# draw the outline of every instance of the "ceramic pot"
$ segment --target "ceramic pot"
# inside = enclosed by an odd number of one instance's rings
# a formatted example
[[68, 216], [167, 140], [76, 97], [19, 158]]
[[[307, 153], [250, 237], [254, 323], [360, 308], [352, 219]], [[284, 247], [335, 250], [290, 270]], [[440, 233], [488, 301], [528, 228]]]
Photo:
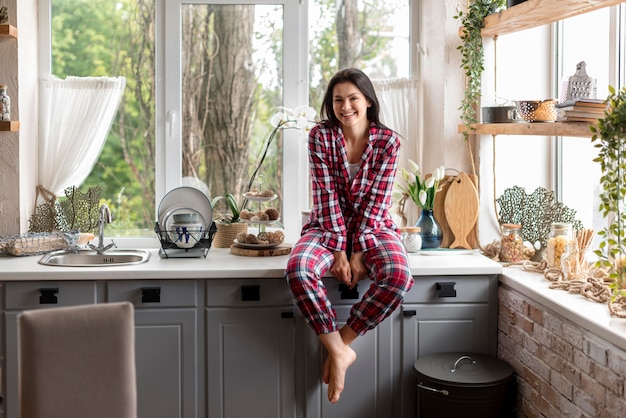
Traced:
[[217, 230], [214, 237], [213, 242], [213, 246], [216, 248], [230, 248], [238, 234], [242, 232], [246, 232], [248, 229], [248, 223], [244, 222], [236, 222], [232, 223], [216, 223]]

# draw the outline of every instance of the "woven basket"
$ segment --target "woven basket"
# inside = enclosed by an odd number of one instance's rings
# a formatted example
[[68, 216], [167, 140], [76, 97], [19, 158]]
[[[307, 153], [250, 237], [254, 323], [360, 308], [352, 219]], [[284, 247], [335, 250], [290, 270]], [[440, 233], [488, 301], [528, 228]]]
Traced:
[[239, 233], [243, 232], [247, 232], [248, 224], [244, 222], [237, 222], [233, 223], [216, 223], [217, 231], [213, 239], [213, 247], [218, 248], [230, 248]]

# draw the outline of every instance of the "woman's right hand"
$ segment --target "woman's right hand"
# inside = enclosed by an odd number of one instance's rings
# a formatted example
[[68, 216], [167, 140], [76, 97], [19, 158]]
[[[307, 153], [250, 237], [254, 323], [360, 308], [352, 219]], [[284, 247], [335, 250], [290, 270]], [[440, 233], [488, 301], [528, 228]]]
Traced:
[[334, 254], [334, 261], [331, 267], [330, 271], [333, 276], [340, 281], [348, 286], [351, 286], [351, 281], [352, 275], [350, 263], [345, 252], [337, 251]]

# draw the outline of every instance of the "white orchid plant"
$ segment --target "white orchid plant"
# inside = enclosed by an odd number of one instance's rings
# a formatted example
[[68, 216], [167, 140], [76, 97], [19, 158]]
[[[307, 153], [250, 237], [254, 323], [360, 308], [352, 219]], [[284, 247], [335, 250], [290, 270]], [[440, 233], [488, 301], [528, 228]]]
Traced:
[[440, 181], [444, 178], [445, 172], [444, 166], [441, 166], [434, 170], [431, 176], [422, 180], [419, 165], [409, 159], [410, 171], [404, 168], [401, 169], [402, 183], [396, 182], [396, 188], [399, 193], [399, 205], [402, 206], [408, 197], [419, 207], [424, 210], [433, 211], [435, 196], [439, 188]]
[[270, 118], [270, 124], [274, 127], [266, 141], [264, 151], [258, 164], [250, 179], [247, 190], [250, 191], [271, 145], [278, 132], [283, 129], [298, 129], [301, 135], [307, 135], [315, 123], [314, 119], [316, 115], [316, 111], [312, 108], [306, 105], [301, 105], [292, 109], [284, 107], [279, 107], [277, 112]]
[[[311, 130], [315, 123], [314, 119], [316, 115], [316, 111], [312, 108], [306, 105], [302, 105], [292, 109], [284, 107], [279, 107], [277, 112], [272, 115], [269, 123], [274, 127], [266, 140], [264, 150], [258, 163], [249, 181], [246, 191], [250, 191], [256, 179], [270, 147], [279, 131], [283, 129], [298, 129], [301, 136], [306, 135]], [[228, 216], [222, 218], [229, 223], [240, 221], [240, 213], [247, 206], [248, 200], [245, 196], [240, 206], [238, 206], [234, 195], [228, 192], [227, 194], [213, 198], [212, 205], [214, 208], [220, 200], [224, 200], [232, 213]]]

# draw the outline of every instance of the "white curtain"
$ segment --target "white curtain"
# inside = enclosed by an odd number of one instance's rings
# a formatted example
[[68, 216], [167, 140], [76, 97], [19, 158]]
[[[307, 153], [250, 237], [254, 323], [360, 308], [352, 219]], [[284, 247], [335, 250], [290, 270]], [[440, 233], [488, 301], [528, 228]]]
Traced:
[[[424, 147], [422, 129], [421, 84], [418, 78], [394, 78], [396, 79], [372, 80], [381, 108], [381, 121], [386, 125], [401, 135], [402, 146], [399, 157], [398, 170], [398, 179], [401, 167], [408, 168], [408, 159], [414, 160], [422, 168], [424, 156], [423, 151]], [[407, 204], [407, 209], [411, 212], [406, 214], [411, 224], [416, 218], [416, 209]], [[396, 219], [397, 224], [402, 224], [402, 220]], [[392, 211], [395, 212], [395, 206]]]
[[53, 76], [43, 80], [40, 97], [41, 105], [40, 110], [39, 169], [38, 173], [39, 185], [52, 194], [60, 196], [67, 187], [80, 186], [91, 171], [101, 151], [122, 97], [126, 81], [124, 77], [68, 77], [63, 80]]

